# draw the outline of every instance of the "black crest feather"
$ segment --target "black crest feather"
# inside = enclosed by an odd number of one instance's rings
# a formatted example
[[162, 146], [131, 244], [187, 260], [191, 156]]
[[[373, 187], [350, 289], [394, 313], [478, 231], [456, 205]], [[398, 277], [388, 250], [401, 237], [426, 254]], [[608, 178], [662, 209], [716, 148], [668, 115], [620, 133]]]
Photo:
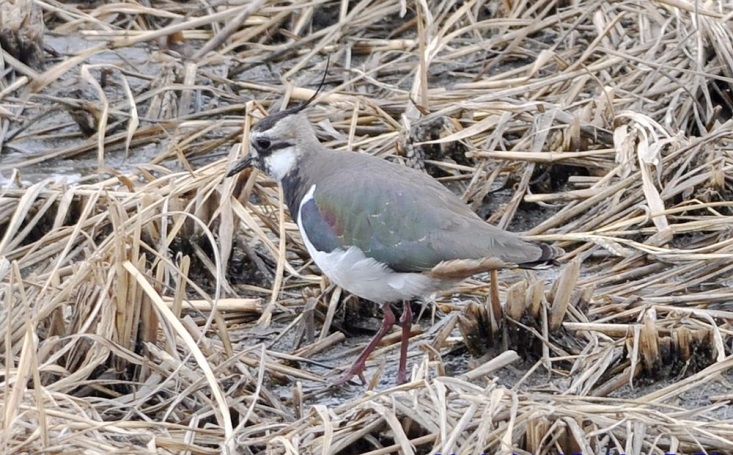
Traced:
[[280, 120], [285, 117], [299, 113], [306, 108], [316, 99], [324, 85], [327, 76], [330, 63], [330, 54], [327, 59], [326, 66], [322, 79], [314, 94], [306, 102], [288, 109], [269, 115], [258, 122], [254, 127], [257, 131], [264, 131], [272, 128]]

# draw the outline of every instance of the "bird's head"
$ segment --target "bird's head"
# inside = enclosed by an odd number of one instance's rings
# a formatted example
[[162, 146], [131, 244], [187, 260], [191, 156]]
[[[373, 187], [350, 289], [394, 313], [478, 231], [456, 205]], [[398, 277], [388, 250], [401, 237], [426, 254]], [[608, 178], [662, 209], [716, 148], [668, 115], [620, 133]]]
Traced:
[[249, 154], [228, 171], [227, 176], [232, 176], [253, 164], [274, 179], [280, 181], [296, 167], [298, 161], [302, 156], [318, 149], [320, 145], [314, 130], [309, 121], [305, 110], [313, 102], [323, 86], [328, 69], [327, 65], [324, 77], [315, 93], [307, 102], [298, 106], [269, 115], [261, 120], [252, 127], [249, 136]]
[[232, 168], [228, 172], [227, 176], [232, 176], [237, 173], [252, 165], [262, 170], [275, 180], [280, 181], [295, 167], [300, 157], [319, 146], [318, 140], [306, 114], [303, 110], [304, 106], [299, 106], [265, 117], [252, 127], [249, 137], [249, 154]]

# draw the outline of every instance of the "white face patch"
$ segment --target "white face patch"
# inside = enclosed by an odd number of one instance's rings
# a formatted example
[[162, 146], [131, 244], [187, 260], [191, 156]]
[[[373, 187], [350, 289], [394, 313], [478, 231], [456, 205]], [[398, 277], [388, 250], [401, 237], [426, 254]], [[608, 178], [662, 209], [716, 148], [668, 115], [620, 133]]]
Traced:
[[268, 175], [279, 182], [297, 165], [297, 152], [295, 146], [283, 148], [274, 152], [270, 155], [264, 158], [265, 171], [269, 174]]

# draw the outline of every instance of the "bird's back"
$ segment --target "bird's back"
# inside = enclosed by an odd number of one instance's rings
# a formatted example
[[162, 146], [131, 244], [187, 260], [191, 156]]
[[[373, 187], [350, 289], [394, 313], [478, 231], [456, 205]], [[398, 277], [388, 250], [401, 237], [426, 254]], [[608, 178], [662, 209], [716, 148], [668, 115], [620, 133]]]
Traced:
[[322, 148], [303, 157], [298, 167], [298, 175], [290, 182], [283, 182], [290, 210], [297, 212], [303, 195], [315, 184], [314, 200], [324, 219], [333, 230], [333, 239], [343, 247], [357, 246], [367, 255], [399, 272], [419, 272], [429, 270], [440, 262], [461, 259], [497, 258], [507, 263], [519, 265], [552, 259], [553, 250], [522, 239], [519, 235], [499, 229], [483, 221], [461, 200], [436, 180], [421, 172], [368, 155], [351, 152], [335, 151]]

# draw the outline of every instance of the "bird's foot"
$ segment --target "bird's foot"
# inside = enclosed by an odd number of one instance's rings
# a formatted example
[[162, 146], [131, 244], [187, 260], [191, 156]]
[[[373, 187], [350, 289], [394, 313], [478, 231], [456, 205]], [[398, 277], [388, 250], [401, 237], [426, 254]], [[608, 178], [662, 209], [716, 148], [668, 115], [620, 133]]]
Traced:
[[356, 362], [342, 375], [334, 380], [330, 381], [330, 385], [335, 386], [339, 386], [343, 385], [351, 380], [354, 376], [358, 376], [362, 383], [366, 385], [366, 381], [363, 374], [363, 371], [365, 367], [365, 364], [357, 365], [358, 362]]
[[406, 369], [405, 371], [398, 371], [396, 385], [400, 385], [404, 384], [408, 382], [406, 373]]
[[382, 325], [375, 336], [362, 352], [349, 369], [340, 377], [333, 382], [334, 386], [342, 385], [349, 381], [353, 376], [358, 375], [364, 384], [366, 384], [363, 374], [366, 364], [366, 362], [369, 356], [381, 340], [388, 332], [394, 324], [395, 318], [393, 313], [389, 305], [385, 305], [383, 308], [384, 314]]

